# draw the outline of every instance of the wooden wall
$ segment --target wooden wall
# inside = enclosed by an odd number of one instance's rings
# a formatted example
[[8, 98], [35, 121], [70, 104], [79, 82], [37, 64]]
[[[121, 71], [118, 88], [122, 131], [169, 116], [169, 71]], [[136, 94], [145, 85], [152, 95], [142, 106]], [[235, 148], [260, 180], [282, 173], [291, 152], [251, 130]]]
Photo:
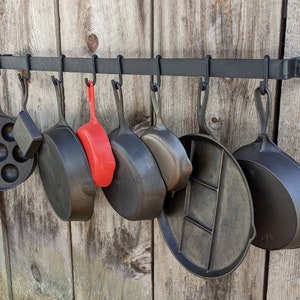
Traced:
[[[38, 168], [28, 180], [14, 189], [0, 193], [0, 299], [220, 299], [300, 299], [299, 249], [268, 253], [252, 246], [244, 261], [236, 271], [222, 279], [204, 280], [189, 273], [176, 261], [165, 244], [156, 221], [130, 222], [118, 216], [109, 205], [102, 192], [98, 188], [94, 214], [90, 222], [61, 222], [51, 208], [41, 185]], [[169, 58], [202, 57], [208, 54], [220, 58], [261, 58], [267, 53], [273, 58], [300, 56], [300, 2], [296, 0], [279, 0], [259, 1], [217, 0], [183, 1], [177, 0], [79, 1], [42, 0], [38, 1], [0, 0], [0, 53], [19, 55], [30, 53], [34, 56], [56, 56], [62, 53], [70, 57], [89, 57], [95, 53], [100, 57], [116, 57], [119, 53], [126, 57], [152, 57], [158, 54]], [[207, 122], [214, 135], [232, 151], [254, 139], [258, 128], [253, 99], [253, 93], [260, 80], [212, 78]], [[282, 148], [300, 162], [300, 125], [300, 79], [282, 82], [269, 81], [273, 97], [273, 117], [269, 130]], [[166, 125], [179, 136], [197, 131], [195, 107], [198, 78], [163, 77], [162, 82], [162, 114]], [[29, 102], [28, 109], [41, 130], [45, 130], [57, 121], [55, 92], [48, 72], [33, 72], [29, 87]], [[149, 84], [150, 76], [124, 76], [124, 95], [126, 119], [131, 126], [150, 118]], [[66, 119], [75, 130], [89, 118], [84, 79], [92, 74], [75, 74], [65, 73], [64, 78]], [[117, 76], [97, 75], [96, 94], [97, 116], [109, 133], [118, 123], [110, 81]], [[21, 88], [17, 78], [17, 71], [1, 71], [0, 81], [1, 105], [6, 113], [16, 116], [21, 109]]]

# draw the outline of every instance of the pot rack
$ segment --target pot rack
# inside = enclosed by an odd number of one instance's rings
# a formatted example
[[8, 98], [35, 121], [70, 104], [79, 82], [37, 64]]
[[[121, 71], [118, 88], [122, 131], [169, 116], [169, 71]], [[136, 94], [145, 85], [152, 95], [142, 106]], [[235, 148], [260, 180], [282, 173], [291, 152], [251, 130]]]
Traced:
[[[210, 77], [248, 78], [265, 78], [265, 59], [230, 59], [210, 58]], [[28, 62], [30, 67], [30, 71], [42, 71], [61, 72], [61, 57], [45, 57], [0, 55], [0, 69], [28, 70]], [[64, 57], [63, 62], [63, 72], [87, 73], [108, 74], [119, 74], [118, 58], [96, 58], [91, 64], [91, 58], [84, 58]], [[160, 58], [160, 75], [171, 76], [204, 76], [206, 73], [206, 58]], [[300, 78], [300, 57], [285, 59], [269, 59], [268, 79], [286, 80], [292, 78]], [[157, 71], [156, 58], [122, 58], [122, 74], [126, 75], [156, 75]]]

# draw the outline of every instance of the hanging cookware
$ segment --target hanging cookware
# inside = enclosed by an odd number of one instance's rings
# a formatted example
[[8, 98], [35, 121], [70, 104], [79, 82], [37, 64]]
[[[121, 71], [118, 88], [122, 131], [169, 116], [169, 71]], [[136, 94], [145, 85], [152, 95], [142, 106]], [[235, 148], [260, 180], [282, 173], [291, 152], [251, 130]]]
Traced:
[[164, 126], [161, 117], [161, 102], [159, 85], [155, 85], [155, 89], [151, 87], [151, 101], [155, 115], [154, 124], [142, 134], [141, 138], [150, 150], [156, 161], [166, 186], [167, 191], [174, 191], [179, 190], [185, 187], [188, 181], [192, 171], [192, 165], [182, 144], [174, 134]]
[[294, 248], [300, 247], [300, 187], [299, 183], [300, 177], [300, 167], [298, 163], [284, 152], [276, 145], [271, 141], [267, 134], [267, 126], [269, 119], [269, 115], [271, 108], [271, 95], [269, 89], [265, 86], [266, 96], [266, 106], [264, 110], [261, 95], [261, 89], [259, 86], [255, 91], [255, 100], [258, 117], [260, 124], [260, 131], [257, 139], [252, 143], [242, 147], [233, 154], [241, 166], [247, 178], [252, 195], [254, 208], [255, 225], [257, 230], [257, 235], [253, 242], [254, 245], [264, 249], [271, 250]]
[[56, 214], [64, 221], [87, 220], [91, 217], [94, 208], [95, 186], [90, 171], [87, 158], [83, 148], [78, 138], [71, 128], [66, 122], [63, 116], [62, 109], [63, 102], [62, 85], [58, 80], [52, 77], [52, 79], [56, 89], [59, 119], [57, 124], [43, 133], [43, 142], [38, 154], [38, 160], [41, 178], [45, 190], [51, 205]]
[[166, 191], [164, 183], [156, 163], [150, 151], [146, 146], [128, 127], [124, 118], [123, 103], [123, 96], [121, 84], [113, 80], [112, 82], [119, 120], [119, 127], [112, 131], [109, 135], [112, 148], [116, 161], [116, 168], [112, 182], [109, 187], [103, 188], [104, 193], [113, 208], [123, 217], [130, 220], [139, 220], [152, 219], [158, 216], [162, 208]]
[[24, 155], [29, 158], [33, 158], [37, 152], [42, 142], [42, 137], [40, 132], [33, 121], [26, 108], [27, 103], [28, 99], [28, 87], [27, 78], [23, 77], [18, 73], [22, 86], [23, 94], [24, 96], [22, 102], [23, 110], [19, 114], [16, 120], [15, 124], [13, 128], [13, 136], [21, 150]]
[[95, 110], [94, 95], [94, 85], [92, 81], [89, 81], [89, 86], [87, 86], [87, 91], [90, 110], [90, 121], [86, 124], [82, 126], [78, 129], [76, 133], [80, 140], [85, 150], [88, 159], [91, 172], [93, 178], [96, 186], [107, 187], [111, 183], [116, 165], [115, 161], [110, 144], [109, 139], [104, 129], [100, 124], [97, 119]]
[[[209, 88], [208, 81], [204, 86], [199, 87], [198, 98], [198, 109], [197, 109], [200, 134], [192, 134], [181, 137], [180, 140], [190, 157], [193, 167], [193, 171], [187, 187], [175, 193], [173, 197], [167, 195], [163, 209], [158, 219], [160, 227], [166, 242], [173, 254], [183, 266], [196, 275], [207, 278], [213, 278], [225, 275], [237, 268], [244, 258], [255, 233], [251, 195], [245, 178], [240, 167], [229, 151], [212, 137], [205, 123], [205, 113], [207, 104]], [[206, 89], [203, 104], [200, 103], [200, 93], [202, 88]]]
[[0, 168], [1, 172], [0, 181], [0, 191], [6, 190], [14, 187], [20, 184], [28, 178], [32, 173], [36, 165], [36, 157], [30, 159], [24, 156], [16, 142], [12, 133], [15, 122], [15, 118], [9, 116], [4, 113], [0, 105]]

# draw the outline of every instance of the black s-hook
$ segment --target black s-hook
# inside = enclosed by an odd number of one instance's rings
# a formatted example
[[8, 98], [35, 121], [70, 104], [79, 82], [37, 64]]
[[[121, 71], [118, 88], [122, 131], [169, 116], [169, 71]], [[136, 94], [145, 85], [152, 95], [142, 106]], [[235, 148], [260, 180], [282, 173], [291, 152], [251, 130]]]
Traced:
[[59, 79], [55, 78], [55, 76], [51, 76], [51, 78], [55, 88], [57, 97], [57, 100], [60, 106], [61, 106], [59, 110], [59, 116], [60, 120], [63, 120], [64, 116], [63, 114], [64, 108], [63, 106], [64, 104], [63, 82], [63, 78], [64, 64], [64, 60], [65, 56], [63, 53], [60, 57], [60, 62]]
[[210, 67], [211, 55], [207, 55], [205, 58], [206, 73], [205, 78], [205, 79], [204, 83], [202, 77], [200, 77], [199, 88], [202, 90], [200, 91], [205, 91], [207, 87], [209, 87], [210, 70]]
[[59, 79], [56, 81], [61, 84], [63, 83], [63, 79], [64, 65], [64, 61], [65, 55], [63, 54], [61, 54], [59, 58], [60, 59], [59, 63], [60, 61], [59, 75]]
[[28, 80], [29, 80], [31, 76], [30, 71], [30, 59], [31, 55], [29, 54], [28, 54], [25, 56], [26, 60], [26, 74], [25, 76], [18, 73], [18, 77], [21, 83], [22, 87], [23, 95], [22, 104], [24, 109], [26, 109], [26, 107], [28, 99]]
[[160, 87], [161, 83], [161, 73], [160, 62], [161, 56], [159, 55], [157, 55], [155, 59], [156, 73], [157, 78], [157, 82], [156, 83], [152, 82], [150, 82], [150, 87], [153, 92], [157, 92]]
[[122, 69], [122, 61], [123, 57], [122, 55], [118, 55], [117, 58], [117, 65], [119, 77], [119, 81], [118, 82], [114, 80], [111, 81], [114, 88], [117, 89], [121, 88], [123, 84]]
[[[206, 73], [205, 78], [203, 83], [203, 80], [201, 76], [198, 87], [197, 102], [197, 115], [199, 127], [199, 132], [202, 133], [207, 134], [211, 134], [209, 130], [205, 121], [205, 114], [208, 100], [210, 87], [209, 84], [210, 70], [210, 66], [211, 56], [208, 54], [205, 58]], [[202, 101], [201, 97], [201, 92], [204, 91], [204, 97]]]
[[[96, 82], [97, 64], [96, 64], [98, 56], [95, 53], [92, 57], [92, 66], [93, 82], [92, 80], [93, 84], [94, 86]], [[90, 86], [88, 78], [85, 78], [85, 83], [89, 88]]]
[[65, 55], [63, 54], [59, 56], [60, 60], [59, 75], [59, 79], [58, 79], [53, 76], [51, 76], [52, 81], [54, 85], [58, 85], [63, 83], [63, 79], [64, 65], [64, 61]]
[[260, 82], [260, 91], [261, 95], [265, 95], [268, 90], [268, 86], [269, 70], [269, 63], [270, 59], [269, 55], [265, 55], [264, 58], [264, 77], [263, 81]]

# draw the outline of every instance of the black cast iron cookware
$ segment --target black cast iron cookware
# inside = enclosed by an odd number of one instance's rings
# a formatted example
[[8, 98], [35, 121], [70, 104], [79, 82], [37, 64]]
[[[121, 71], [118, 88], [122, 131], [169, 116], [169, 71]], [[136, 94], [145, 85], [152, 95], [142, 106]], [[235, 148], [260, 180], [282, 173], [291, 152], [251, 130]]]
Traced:
[[34, 170], [36, 165], [36, 157], [30, 158], [25, 157], [16, 142], [12, 133], [15, 122], [15, 118], [9, 116], [5, 114], [0, 105], [0, 168], [1, 172], [0, 181], [0, 191], [6, 190], [14, 187], [26, 180], [30, 176]]
[[264, 110], [262, 100], [260, 86], [255, 91], [255, 100], [257, 112], [260, 124], [260, 131], [257, 139], [252, 143], [244, 146], [237, 150], [234, 154], [242, 168], [247, 178], [252, 195], [253, 200], [255, 224], [257, 231], [257, 235], [253, 242], [254, 245], [267, 250], [272, 250], [292, 248], [300, 247], [300, 167], [298, 163], [284, 152], [276, 145], [271, 141], [267, 134], [267, 127], [271, 105], [271, 95], [269, 89], [266, 88], [266, 105]]
[[19, 114], [16, 120], [13, 130], [13, 134], [16, 141], [22, 152], [25, 156], [29, 158], [33, 158], [36, 154], [42, 142], [42, 138], [41, 134], [28, 112], [26, 107], [28, 99], [28, 86], [27, 79], [23, 77], [19, 74], [19, 80], [21, 81], [23, 92], [23, 98], [22, 102], [23, 110]]
[[[190, 157], [193, 167], [193, 171], [189, 182], [186, 188], [175, 193], [173, 197], [167, 196], [165, 200], [163, 210], [158, 219], [160, 227], [166, 242], [173, 254], [183, 266], [196, 275], [207, 278], [214, 278], [223, 276], [234, 270], [242, 262], [255, 235], [252, 201], [246, 179], [240, 167], [229, 151], [212, 137], [205, 123], [205, 112], [207, 104], [209, 87], [207, 82], [204, 87], [200, 84], [198, 95], [198, 118], [200, 133], [183, 136], [180, 140]], [[200, 93], [205, 87], [205, 93], [203, 104], [200, 103]]]
[[125, 218], [131, 220], [139, 220], [152, 219], [158, 216], [162, 208], [166, 192], [165, 184], [161, 176], [157, 165], [150, 151], [140, 138], [133, 133], [128, 127], [124, 118], [123, 103], [123, 97], [121, 85], [118, 82], [112, 81], [113, 88], [119, 120], [119, 127], [113, 130], [109, 135], [109, 137], [116, 162], [116, 167], [112, 183], [107, 187], [103, 188], [104, 193], [109, 202], [116, 211], [118, 213]]
[[96, 190], [92, 176], [89, 167], [87, 158], [83, 148], [76, 135], [71, 128], [66, 122], [62, 113], [62, 88], [58, 80], [53, 78], [53, 81], [56, 89], [59, 118], [59, 122], [53, 127], [43, 133], [43, 142], [38, 154], [38, 162], [43, 185], [51, 205], [56, 214], [64, 221], [71, 221], [88, 220], [92, 215], [94, 207], [94, 201]]
[[142, 134], [141, 138], [150, 150], [156, 161], [166, 186], [167, 191], [174, 191], [179, 190], [185, 187], [188, 181], [192, 171], [192, 165], [183, 146], [177, 137], [168, 129], [163, 124], [161, 116], [161, 106], [160, 89], [158, 85], [155, 85], [155, 91], [151, 86], [151, 100], [154, 113], [155, 113], [154, 124]]

